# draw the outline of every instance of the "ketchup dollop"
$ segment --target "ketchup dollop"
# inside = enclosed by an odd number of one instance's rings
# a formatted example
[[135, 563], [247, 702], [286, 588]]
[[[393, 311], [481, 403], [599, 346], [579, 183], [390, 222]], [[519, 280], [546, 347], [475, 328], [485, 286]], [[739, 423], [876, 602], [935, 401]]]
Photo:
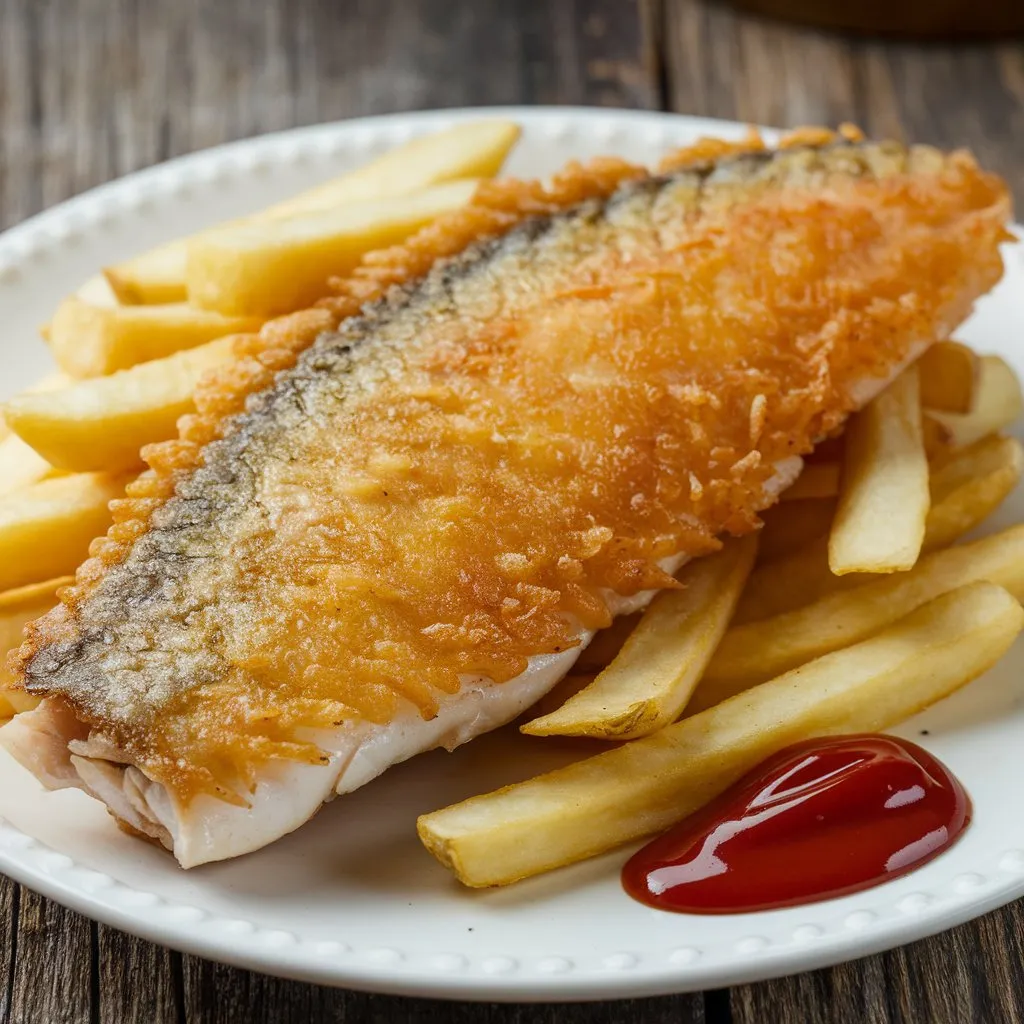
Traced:
[[898, 877], [930, 860], [953, 844], [971, 820], [971, 803], [963, 787], [942, 763], [915, 743], [889, 736], [856, 734], [800, 743], [777, 753], [699, 811], [641, 849], [626, 863], [621, 877], [627, 893], [643, 903], [664, 910], [706, 914], [753, 911], [797, 905], [852, 893]]

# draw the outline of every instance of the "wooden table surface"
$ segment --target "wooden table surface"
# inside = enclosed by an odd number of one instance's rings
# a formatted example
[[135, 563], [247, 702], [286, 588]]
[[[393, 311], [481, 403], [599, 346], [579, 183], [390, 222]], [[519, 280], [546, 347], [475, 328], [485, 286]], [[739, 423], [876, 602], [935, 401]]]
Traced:
[[[0, 0], [0, 226], [5, 227], [89, 187], [179, 154], [276, 129], [367, 114], [450, 106], [517, 103], [601, 105], [661, 109], [780, 125], [854, 121], [873, 134], [973, 148], [983, 162], [1005, 175], [1024, 200], [1024, 42], [921, 45], [841, 38], [739, 15], [695, 0], [176, 0]], [[168, 951], [84, 919], [0, 877], [0, 1022], [194, 1024], [198, 1022], [524, 1021], [745, 1024], [781, 1022], [1004, 1022], [1024, 1020], [1024, 902], [934, 938], [830, 970], [724, 991], [638, 1001], [571, 1006], [474, 1006], [366, 995], [278, 980]]]

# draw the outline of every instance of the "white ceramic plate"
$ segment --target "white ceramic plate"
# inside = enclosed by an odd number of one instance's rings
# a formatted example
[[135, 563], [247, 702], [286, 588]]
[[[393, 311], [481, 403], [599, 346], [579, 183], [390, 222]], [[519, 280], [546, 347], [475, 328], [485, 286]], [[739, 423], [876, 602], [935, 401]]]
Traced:
[[[976, 821], [957, 847], [908, 877], [851, 897], [788, 910], [710, 918], [656, 912], [626, 898], [618, 883], [623, 851], [504, 890], [475, 892], [461, 888], [418, 844], [413, 826], [416, 814], [551, 766], [566, 755], [556, 740], [527, 740], [508, 731], [476, 741], [452, 755], [437, 751], [391, 770], [379, 781], [334, 803], [299, 832], [252, 856], [184, 873], [167, 854], [121, 834], [99, 805], [78, 792], [48, 793], [5, 756], [0, 756], [0, 869], [34, 889], [103, 922], [180, 949], [281, 975], [384, 992], [502, 1000], [601, 999], [715, 987], [818, 967], [900, 944], [954, 925], [1024, 894], [1024, 826], [1018, 781], [1024, 744], [1024, 651], [1019, 647], [993, 673], [902, 729], [940, 756], [963, 779], [975, 802]], [[299, 130], [220, 147], [125, 178], [55, 208], [0, 237], [0, 398], [21, 388], [49, 368], [37, 331], [62, 296], [103, 265], [159, 242], [285, 196], [410, 138], [482, 112], [449, 111], [368, 119]], [[546, 174], [568, 159], [612, 151], [643, 162], [702, 133], [736, 134], [741, 126], [668, 115], [616, 111], [525, 108], [496, 112], [521, 122], [525, 133], [507, 169], [517, 175]], [[1005, 279], [960, 333], [978, 348], [1004, 355], [1024, 374], [1024, 260], [1012, 250]], [[1000, 523], [1024, 519], [1024, 496], [1018, 495], [1000, 515]]]

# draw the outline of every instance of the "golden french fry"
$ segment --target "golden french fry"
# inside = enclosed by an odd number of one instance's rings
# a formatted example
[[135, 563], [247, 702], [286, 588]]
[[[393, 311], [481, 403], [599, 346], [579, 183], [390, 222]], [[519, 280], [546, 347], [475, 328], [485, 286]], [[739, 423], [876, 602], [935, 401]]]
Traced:
[[836, 577], [828, 568], [828, 535], [820, 535], [810, 539], [799, 549], [776, 561], [757, 566], [750, 576], [739, 601], [731, 623], [733, 627], [779, 615], [807, 605], [838, 588], [836, 581], [853, 583], [862, 579], [859, 575]]
[[[89, 307], [112, 308], [118, 306], [118, 301], [106, 278], [102, 275], [94, 275], [75, 291], [73, 297]], [[40, 326], [40, 335], [47, 344], [51, 344], [53, 337], [53, 327], [52, 322]]]
[[226, 316], [186, 305], [98, 307], [73, 296], [60, 302], [51, 324], [50, 347], [55, 359], [65, 372], [76, 378], [88, 378], [106, 375], [201, 345], [229, 334], [255, 331], [263, 324], [263, 318], [248, 316]]
[[15, 434], [4, 438], [0, 443], [0, 496], [7, 494], [55, 475], [60, 472]]
[[38, 699], [20, 690], [12, 689], [15, 679], [7, 666], [7, 655], [21, 645], [24, 625], [46, 613], [56, 602], [57, 589], [72, 584], [73, 577], [64, 577], [0, 593], [0, 720], [30, 709], [38, 703]]
[[781, 501], [794, 501], [798, 500], [832, 498], [838, 495], [841, 469], [839, 463], [827, 462], [806, 463], [798, 479], [779, 496]]
[[345, 206], [314, 214], [302, 214], [268, 224], [246, 224], [205, 233], [189, 242], [186, 279], [191, 303], [229, 315], [275, 316], [304, 308], [328, 293], [328, 278], [349, 272], [367, 251], [395, 244], [440, 216], [466, 205], [479, 184], [475, 179], [444, 184], [407, 196]]
[[761, 514], [764, 524], [759, 536], [758, 564], [762, 565], [790, 556], [806, 547], [808, 543], [827, 534], [833, 520], [836, 504], [834, 498], [811, 498], [800, 500], [781, 502]]
[[58, 476], [38, 483], [0, 499], [0, 590], [12, 589], [72, 573], [85, 558], [91, 541], [105, 532], [112, 520], [108, 505], [112, 500], [122, 497], [128, 477], [102, 473]]
[[728, 629], [691, 701], [691, 706], [706, 707], [781, 672], [785, 672], [806, 661], [860, 641], [942, 593], [984, 579], [1004, 587], [1019, 598], [1024, 598], [1024, 524], [974, 542], [941, 550], [923, 557], [911, 571], [888, 575], [824, 597], [809, 606]]
[[[1021, 477], [1024, 461], [1021, 445], [1014, 439], [993, 435], [954, 453], [948, 463], [933, 470], [930, 484], [932, 504], [927, 517], [923, 553], [946, 546], [979, 525], [992, 514], [1012, 491]], [[877, 578], [875, 574], [851, 574], [841, 577], [832, 574], [828, 566], [827, 540], [813, 536], [803, 547], [770, 564], [757, 567], [749, 579], [733, 619], [734, 626], [781, 614], [806, 605], [828, 594], [858, 586]]]
[[571, 674], [564, 677], [524, 713], [528, 715], [545, 715], [556, 710], [580, 691], [591, 684], [595, 677], [592, 673], [577, 673], [574, 668]]
[[417, 830], [426, 848], [468, 887], [503, 885], [593, 856], [630, 841], [663, 830], [707, 803], [742, 775], [779, 750], [814, 736], [883, 730], [944, 698], [995, 664], [1024, 627], [1024, 611], [1009, 593], [991, 584], [981, 583], [942, 596], [873, 638], [820, 659], [655, 734], [519, 784], [476, 797], [420, 817]]
[[[46, 375], [22, 393], [36, 393], [49, 390], [55, 390], [68, 385], [72, 379], [60, 372]], [[11, 435], [11, 430], [0, 410], [0, 443]], [[0, 467], [0, 490], [3, 490], [3, 480], [4, 470]]]
[[182, 238], [154, 248], [111, 267], [105, 268], [103, 272], [109, 287], [119, 302], [125, 305], [152, 305], [184, 303], [188, 295], [185, 281], [185, 269], [187, 257], [187, 242]]
[[683, 710], [728, 624], [757, 552], [756, 534], [728, 542], [720, 553], [693, 561], [678, 574], [683, 590], [664, 591], [655, 597], [614, 661], [594, 681], [555, 711], [521, 726], [521, 731], [531, 735], [584, 736], [601, 739], [626, 740], [649, 735], [674, 721]]
[[920, 376], [920, 399], [922, 408], [961, 414], [970, 413], [974, 407], [980, 370], [980, 360], [975, 352], [961, 343], [950, 341], [940, 341], [929, 347], [917, 363]]
[[974, 406], [969, 413], [961, 414], [928, 409], [924, 414], [926, 442], [929, 457], [941, 459], [948, 452], [971, 444], [989, 434], [997, 432], [1017, 420], [1024, 409], [1024, 400], [1019, 382], [1014, 372], [1005, 361], [996, 356], [985, 356], [980, 359], [979, 375], [976, 386]]
[[834, 574], [871, 572], [882, 573], [905, 571], [914, 565], [920, 554], [930, 502], [928, 464], [922, 436], [918, 370], [915, 364], [907, 369], [851, 420], [846, 429], [846, 451], [836, 512], [829, 538], [829, 567]]
[[108, 281], [102, 273], [90, 278], [76, 290], [75, 295], [84, 302], [96, 307], [114, 307], [118, 305], [118, 300]]
[[[495, 120], [466, 123], [414, 140], [391, 151], [364, 166], [254, 214], [232, 221], [231, 225], [266, 223], [302, 214], [316, 213], [354, 203], [362, 203], [411, 194], [436, 185], [464, 178], [489, 178], [496, 174], [521, 133], [518, 126], [510, 122]], [[120, 301], [127, 304], [184, 302], [189, 292], [186, 286], [187, 249], [190, 239], [181, 239], [164, 245], [105, 270], [106, 277]]]
[[1013, 490], [1024, 473], [1024, 448], [1015, 438], [990, 435], [955, 453], [948, 463], [934, 470], [931, 480], [932, 505], [927, 519], [924, 549], [931, 550], [948, 545], [978, 525], [996, 510]]
[[608, 666], [619, 652], [640, 619], [642, 612], [616, 617], [610, 626], [597, 632], [591, 642], [580, 654], [573, 667], [573, 673], [595, 675]]
[[509, 121], [490, 120], [466, 123], [415, 139], [386, 153], [360, 168], [272, 206], [260, 216], [276, 219], [325, 210], [350, 203], [372, 202], [384, 198], [403, 196], [455, 180], [491, 178], [497, 174], [521, 133], [519, 126]]
[[194, 389], [204, 372], [230, 359], [236, 338], [229, 336], [161, 359], [143, 363], [110, 376], [81, 381], [66, 389], [42, 394], [25, 394], [11, 400], [5, 407], [5, 418], [19, 437], [56, 468], [77, 472], [100, 471], [115, 472], [141, 466], [140, 447], [174, 436], [178, 418], [193, 410]]

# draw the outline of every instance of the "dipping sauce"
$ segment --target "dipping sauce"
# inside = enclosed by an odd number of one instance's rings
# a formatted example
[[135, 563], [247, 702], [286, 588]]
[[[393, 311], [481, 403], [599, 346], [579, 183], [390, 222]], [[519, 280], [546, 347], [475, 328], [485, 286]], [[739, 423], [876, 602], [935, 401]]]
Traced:
[[859, 891], [903, 875], [937, 856], [957, 840], [971, 819], [971, 803], [961, 784], [940, 761], [914, 743], [891, 736], [857, 735], [820, 739], [792, 746], [774, 755], [709, 804], [636, 853], [623, 868], [622, 881], [627, 893], [647, 905], [670, 911], [705, 914], [756, 911], [808, 903]]

